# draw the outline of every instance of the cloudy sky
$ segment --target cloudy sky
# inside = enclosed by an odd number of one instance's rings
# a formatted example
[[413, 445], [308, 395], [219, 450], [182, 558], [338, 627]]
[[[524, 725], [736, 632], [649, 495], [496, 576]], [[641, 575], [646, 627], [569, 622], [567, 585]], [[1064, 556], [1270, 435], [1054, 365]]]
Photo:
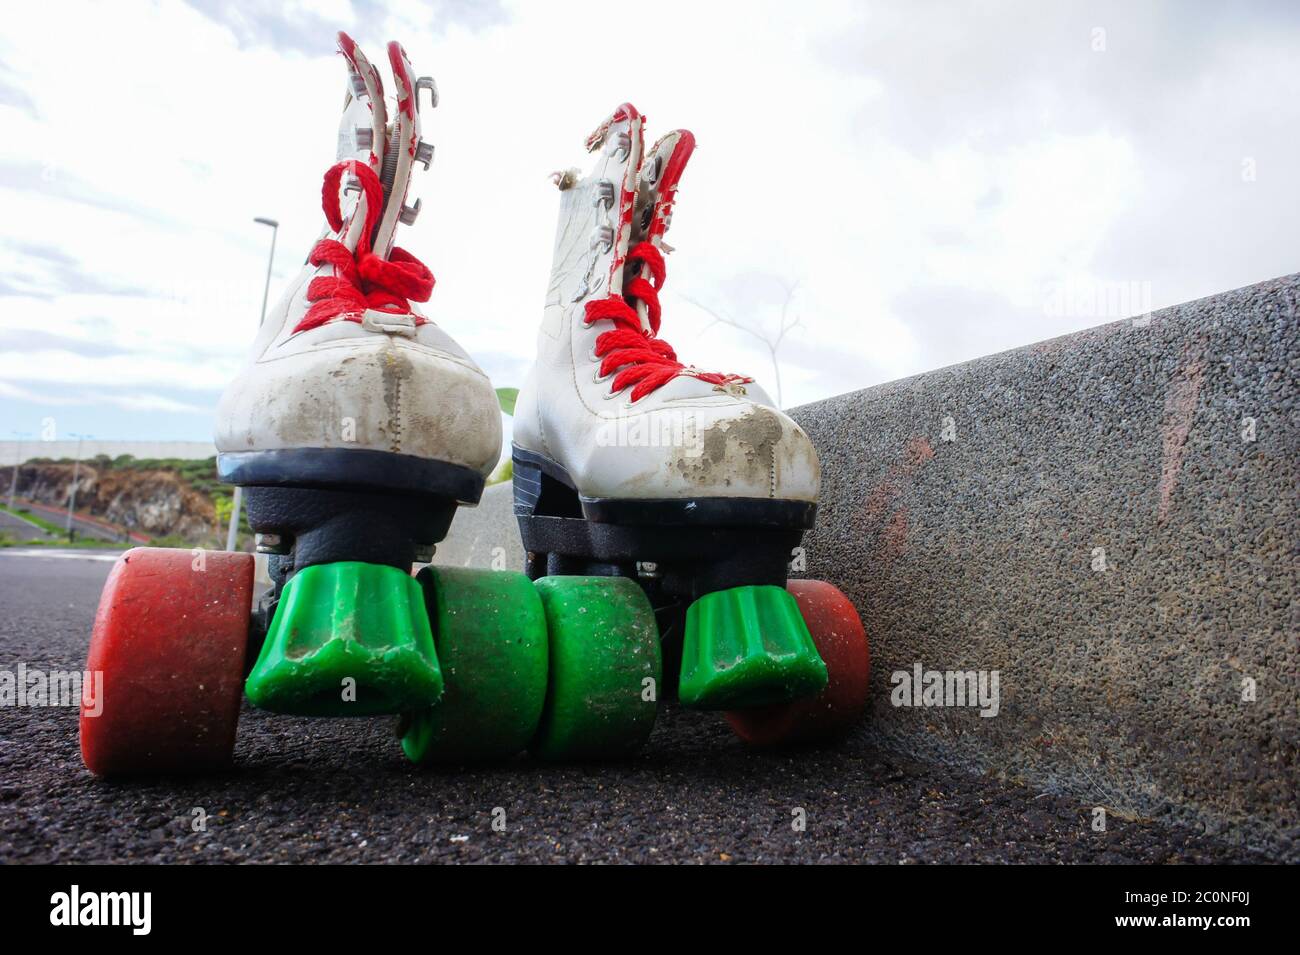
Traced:
[[[557, 198], [547, 173], [584, 162], [582, 138], [624, 99], [648, 116], [649, 137], [683, 126], [699, 138], [673, 222], [663, 333], [688, 363], [773, 380], [770, 356], [758, 337], [775, 335], [787, 286], [798, 282], [788, 315], [800, 320], [779, 351], [785, 405], [795, 405], [1296, 271], [1300, 177], [1300, 6], [1285, 2], [965, 3], [868, 2], [612, 3], [326, 0], [262, 3], [215, 0], [91, 3], [52, 0], [7, 8], [0, 39], [0, 430], [36, 433], [53, 417], [59, 436], [78, 431], [115, 439], [207, 439], [218, 392], [239, 364], [256, 328], [269, 236], [255, 215], [281, 221], [271, 298], [295, 272], [320, 229], [320, 178], [332, 159], [346, 74], [333, 35], [344, 28], [381, 64], [387, 39], [402, 40], [418, 72], [436, 76], [443, 103], [425, 123], [438, 152], [432, 173], [416, 180], [425, 213], [399, 242], [430, 264], [438, 279], [429, 312], [472, 352], [497, 385], [518, 385], [530, 361], [550, 262]], [[697, 302], [756, 333], [717, 324]]]

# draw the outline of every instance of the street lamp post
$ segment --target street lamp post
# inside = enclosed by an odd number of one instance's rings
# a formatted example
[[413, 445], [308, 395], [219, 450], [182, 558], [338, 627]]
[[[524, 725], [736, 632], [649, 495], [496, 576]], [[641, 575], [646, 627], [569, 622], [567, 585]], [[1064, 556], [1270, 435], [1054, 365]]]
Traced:
[[265, 320], [266, 309], [273, 264], [276, 239], [278, 232], [278, 221], [269, 218], [257, 217], [253, 222], [272, 227], [272, 237], [268, 261], [268, 265], [264, 287], [264, 293], [259, 323], [259, 327]]
[[82, 444], [85, 439], [90, 439], [94, 436], [69, 432], [69, 434], [78, 439], [76, 456], [74, 460], [74, 473], [69, 493], [69, 500], [65, 528], [69, 541], [73, 541], [73, 529], [72, 524], [79, 478], [79, 465], [82, 453]]
[[[264, 290], [259, 327], [264, 323], [273, 265], [276, 239], [278, 232], [278, 221], [262, 217], [256, 217], [253, 222], [271, 227], [272, 233]], [[235, 551], [242, 501], [242, 490], [241, 486], [236, 486], [233, 493], [232, 508], [226, 543], [226, 551]]]
[[18, 469], [22, 461], [21, 450], [22, 440], [30, 435], [29, 433], [14, 431], [13, 433], [17, 438], [15, 458], [8, 498], [8, 506], [11, 511], [15, 508], [16, 485], [18, 474]]

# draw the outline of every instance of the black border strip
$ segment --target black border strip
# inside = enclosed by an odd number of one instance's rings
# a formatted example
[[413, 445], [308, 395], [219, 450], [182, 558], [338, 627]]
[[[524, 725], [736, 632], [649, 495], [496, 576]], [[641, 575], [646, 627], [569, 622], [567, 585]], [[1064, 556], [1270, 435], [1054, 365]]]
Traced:
[[[815, 502], [743, 497], [636, 499], [595, 498], [579, 495], [584, 518], [595, 522], [625, 525], [724, 526], [791, 528], [811, 529], [814, 525], [817, 507]], [[515, 461], [531, 465], [577, 492], [576, 484], [565, 468], [542, 455], [513, 445], [512, 454]]]
[[469, 467], [394, 452], [349, 448], [308, 448], [219, 453], [217, 457], [218, 476], [223, 482], [244, 486], [297, 487], [401, 491], [449, 497], [466, 504], [478, 504], [484, 488], [486, 477]]

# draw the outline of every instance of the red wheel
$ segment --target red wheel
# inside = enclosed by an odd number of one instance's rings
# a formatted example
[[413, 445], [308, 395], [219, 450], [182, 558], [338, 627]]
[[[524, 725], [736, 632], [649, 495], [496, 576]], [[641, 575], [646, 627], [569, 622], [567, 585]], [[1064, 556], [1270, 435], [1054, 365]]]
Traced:
[[[87, 665], [92, 681], [83, 693], [80, 729], [83, 762], [96, 775], [211, 769], [230, 762], [241, 700], [255, 565], [251, 554], [136, 547], [123, 555], [113, 567], [102, 594], [92, 633]], [[93, 695], [89, 688], [101, 686], [103, 691]]]
[[791, 580], [786, 587], [795, 598], [816, 647], [827, 667], [828, 683], [825, 689], [815, 696], [787, 703], [726, 712], [726, 716], [735, 733], [747, 742], [763, 746], [825, 738], [843, 731], [858, 722], [866, 708], [869, 687], [870, 657], [868, 639], [856, 610], [842, 592], [831, 584], [813, 580]]

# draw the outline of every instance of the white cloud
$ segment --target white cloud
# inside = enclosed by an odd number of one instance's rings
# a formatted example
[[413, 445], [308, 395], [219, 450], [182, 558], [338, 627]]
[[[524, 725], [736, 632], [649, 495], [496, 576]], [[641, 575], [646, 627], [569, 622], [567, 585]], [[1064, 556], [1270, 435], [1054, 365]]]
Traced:
[[124, 387], [142, 387], [162, 385], [176, 388], [205, 390], [220, 389], [230, 377], [223, 365], [208, 359], [197, 359], [178, 356], [168, 359], [142, 353], [125, 352], [109, 355], [95, 356], [54, 349], [43, 349], [20, 353], [12, 352], [0, 355], [0, 381], [34, 381], [72, 385], [108, 384]]
[[[25, 5], [9, 12], [0, 54], [11, 95], [0, 99], [1, 289], [0, 331], [38, 330], [66, 337], [76, 349], [41, 347], [0, 355], [0, 381], [60, 384], [78, 397], [127, 382], [147, 396], [161, 390], [218, 388], [233, 372], [255, 329], [269, 234], [250, 220], [259, 214], [281, 220], [274, 293], [297, 269], [320, 228], [319, 179], [331, 161], [345, 74], [328, 33], [294, 36], [275, 50], [261, 41], [298, 22], [340, 21], [382, 65], [384, 40], [402, 39], [418, 71], [436, 75], [443, 105], [425, 118], [438, 159], [415, 183], [426, 211], [399, 241], [431, 266], [439, 280], [429, 311], [505, 385], [515, 385], [529, 359], [547, 276], [557, 202], [546, 173], [583, 162], [582, 139], [619, 101], [631, 100], [648, 115], [650, 136], [684, 125], [700, 140], [675, 216], [663, 333], [687, 362], [771, 378], [767, 351], [741, 333], [714, 327], [678, 291], [769, 329], [779, 320], [779, 279], [799, 279], [802, 322], [781, 354], [787, 405], [1095, 324], [1105, 317], [1044, 314], [1043, 287], [1059, 281], [1151, 280], [1159, 306], [1295, 268], [1283, 252], [1295, 182], [1298, 88], [1284, 29], [1262, 16], [1225, 29], [1175, 7], [1107, 8], [1108, 52], [1091, 53], [1089, 8], [1010, 5], [960, 15], [919, 5], [766, 2], [637, 4], [515, 2], [505, 17], [469, 16], [458, 4], [309, 2], [257, 30], [261, 7], [224, 8], [227, 25], [174, 0], [157, 3]], [[1244, 187], [1237, 172], [1243, 155], [1256, 157], [1261, 181]], [[986, 311], [951, 315], [945, 303], [978, 301]]]
[[84, 405], [106, 405], [130, 411], [158, 411], [202, 414], [210, 410], [200, 405], [179, 401], [164, 396], [148, 393], [115, 393], [91, 390], [35, 391], [0, 380], [0, 394], [10, 398], [56, 407]]

